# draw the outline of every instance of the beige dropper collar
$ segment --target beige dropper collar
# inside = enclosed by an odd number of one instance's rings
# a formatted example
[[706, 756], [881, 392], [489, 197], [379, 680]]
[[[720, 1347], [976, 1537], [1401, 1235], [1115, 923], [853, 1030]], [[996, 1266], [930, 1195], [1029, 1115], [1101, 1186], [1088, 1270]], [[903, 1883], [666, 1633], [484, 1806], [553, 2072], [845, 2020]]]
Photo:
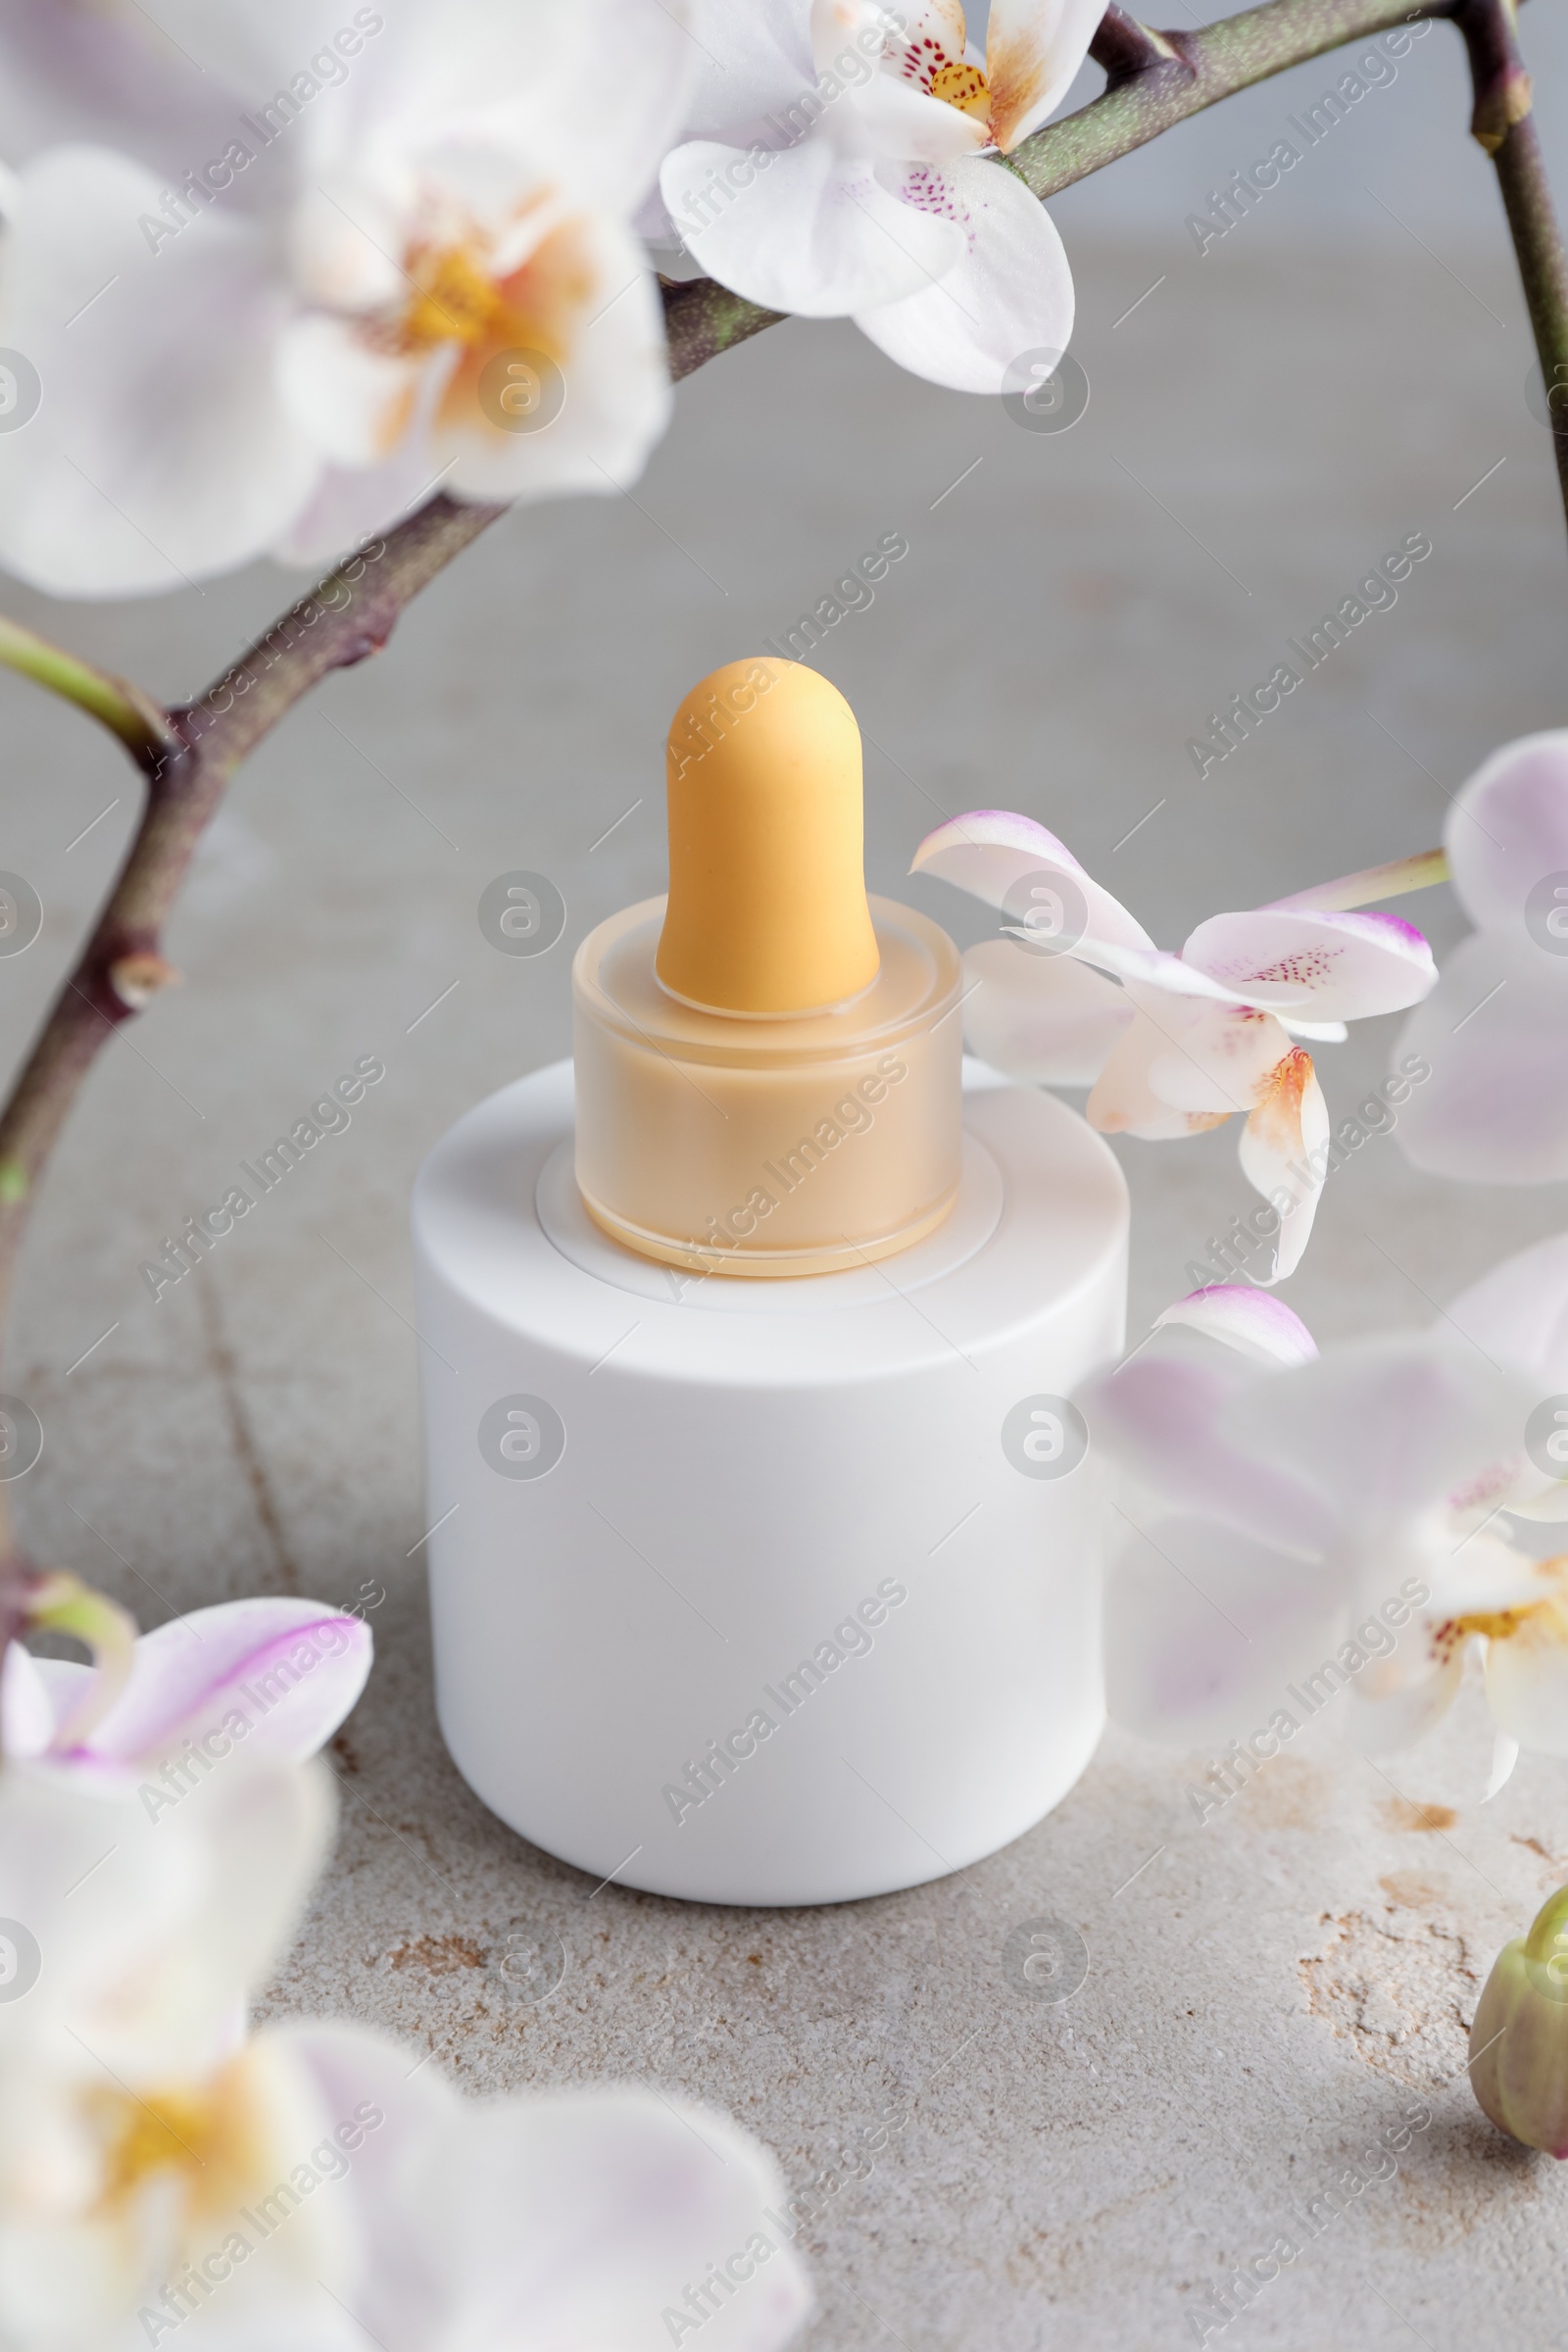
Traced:
[[864, 888], [861, 744], [851, 706], [831, 683], [806, 666], [760, 657], [727, 663], [694, 686], [674, 715], [666, 751], [670, 893], [655, 963], [658, 979], [670, 995], [702, 1009], [756, 1018], [820, 1011], [855, 999], [876, 979], [880, 959]]

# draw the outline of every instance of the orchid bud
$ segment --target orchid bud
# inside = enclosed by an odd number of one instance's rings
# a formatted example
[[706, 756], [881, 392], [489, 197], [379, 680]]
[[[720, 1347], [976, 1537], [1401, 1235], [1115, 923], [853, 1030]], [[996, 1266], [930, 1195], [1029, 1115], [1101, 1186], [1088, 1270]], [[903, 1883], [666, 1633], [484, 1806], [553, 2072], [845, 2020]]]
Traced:
[[1470, 2036], [1470, 2078], [1480, 2106], [1498, 2128], [1525, 2145], [1568, 2158], [1568, 1889], [1566, 1886], [1551, 1896], [1539, 1912], [1526, 1938], [1510, 1942], [1496, 1959], [1478, 2005]]

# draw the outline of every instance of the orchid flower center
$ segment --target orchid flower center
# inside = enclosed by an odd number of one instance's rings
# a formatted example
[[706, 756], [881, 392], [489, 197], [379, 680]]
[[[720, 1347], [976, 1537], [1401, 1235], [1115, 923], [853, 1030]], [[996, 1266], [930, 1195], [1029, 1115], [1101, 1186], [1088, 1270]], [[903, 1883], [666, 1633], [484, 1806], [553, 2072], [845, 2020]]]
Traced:
[[222, 2136], [222, 2119], [215, 2100], [187, 2090], [138, 2099], [127, 2092], [106, 2090], [93, 2100], [105, 2145], [103, 2203], [113, 2205], [129, 2201], [157, 2175], [176, 2174], [195, 2178], [208, 2171]]
[[991, 91], [985, 71], [970, 63], [947, 62], [936, 69], [932, 75], [930, 86], [932, 96], [989, 124], [991, 116]]
[[410, 259], [408, 273], [414, 287], [401, 322], [400, 341], [408, 352], [424, 352], [450, 340], [471, 345], [484, 341], [504, 303], [500, 289], [479, 259], [467, 247], [417, 248]]

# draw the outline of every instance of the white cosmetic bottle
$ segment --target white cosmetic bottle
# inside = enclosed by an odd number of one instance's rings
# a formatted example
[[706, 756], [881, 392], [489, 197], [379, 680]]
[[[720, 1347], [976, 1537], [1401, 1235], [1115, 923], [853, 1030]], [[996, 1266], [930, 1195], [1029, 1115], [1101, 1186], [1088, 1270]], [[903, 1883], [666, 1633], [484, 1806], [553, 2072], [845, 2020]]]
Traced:
[[413, 1201], [438, 1709], [447, 1745], [471, 1788], [512, 1828], [596, 1878], [694, 1900], [774, 1906], [864, 1898], [945, 1875], [1007, 1843], [1059, 1802], [1088, 1763], [1102, 1728], [1099, 1501], [1071, 1392], [1122, 1345], [1128, 1203], [1115, 1157], [1064, 1104], [960, 1064], [957, 952], [925, 916], [863, 895], [858, 731], [836, 689], [801, 666], [760, 660], [715, 671], [682, 706], [670, 734], [671, 893], [602, 923], [575, 956], [576, 1058], [515, 1081], [457, 1122], [424, 1162]]

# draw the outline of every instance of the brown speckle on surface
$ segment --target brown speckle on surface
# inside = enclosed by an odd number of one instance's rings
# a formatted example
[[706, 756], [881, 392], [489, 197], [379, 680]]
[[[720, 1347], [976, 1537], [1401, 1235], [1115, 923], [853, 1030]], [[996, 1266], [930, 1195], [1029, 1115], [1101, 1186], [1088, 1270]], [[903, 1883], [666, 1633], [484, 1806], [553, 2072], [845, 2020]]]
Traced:
[[1425, 1832], [1445, 1831], [1454, 1827], [1458, 1817], [1452, 1808], [1443, 1805], [1418, 1803], [1398, 1796], [1386, 1800], [1381, 1808], [1384, 1821], [1389, 1827], [1398, 1831]]
[[388, 1955], [391, 1967], [400, 1970], [416, 1967], [435, 1975], [451, 1974], [461, 1969], [482, 1969], [485, 1964], [484, 1951], [471, 1938], [454, 1934], [441, 1936], [423, 1936], [408, 1938], [392, 1948]]

